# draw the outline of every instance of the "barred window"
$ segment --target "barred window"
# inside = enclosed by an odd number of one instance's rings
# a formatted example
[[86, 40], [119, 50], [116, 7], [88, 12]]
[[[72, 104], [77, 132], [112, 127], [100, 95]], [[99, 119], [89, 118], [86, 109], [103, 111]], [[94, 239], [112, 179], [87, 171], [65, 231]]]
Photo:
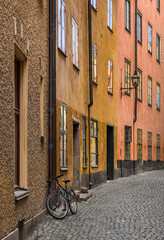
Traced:
[[157, 110], [160, 110], [160, 84], [157, 83], [157, 97], [156, 102], [157, 106]]
[[130, 86], [131, 74], [131, 65], [129, 61], [125, 59], [125, 89], [126, 87], [125, 92], [126, 94], [130, 95], [130, 90], [131, 84]]
[[113, 93], [113, 63], [108, 57], [108, 92]]
[[67, 166], [67, 107], [64, 103], [60, 103], [60, 168], [66, 168]]
[[97, 166], [98, 166], [98, 123], [97, 121], [92, 119], [91, 122], [91, 165], [92, 167]]
[[148, 52], [152, 53], [152, 27], [148, 22]]
[[141, 129], [137, 129], [137, 160], [142, 160], [142, 130]]
[[84, 115], [82, 118], [82, 144], [83, 158], [83, 167], [86, 167], [87, 166], [86, 155], [86, 118]]
[[62, 0], [58, 0], [58, 46], [65, 54], [65, 5], [63, 1]]
[[132, 140], [132, 130], [131, 126], [125, 126], [125, 160], [130, 160], [130, 144]]
[[151, 106], [152, 106], [152, 80], [149, 76], [148, 78], [148, 105]]
[[148, 160], [152, 160], [152, 133], [150, 132], [148, 132]]
[[96, 45], [92, 43], [92, 81], [96, 83], [97, 83], [97, 49]]
[[160, 160], [160, 134], [157, 134], [156, 137], [157, 141], [156, 148], [156, 156], [157, 160]]
[[113, 23], [112, 22], [113, 8], [112, 4], [113, 6], [113, 0], [107, 0], [107, 26], [112, 30], [113, 27], [112, 26]]
[[137, 74], [139, 78], [139, 85], [137, 87], [137, 99], [140, 101], [142, 101], [142, 73], [138, 68]]

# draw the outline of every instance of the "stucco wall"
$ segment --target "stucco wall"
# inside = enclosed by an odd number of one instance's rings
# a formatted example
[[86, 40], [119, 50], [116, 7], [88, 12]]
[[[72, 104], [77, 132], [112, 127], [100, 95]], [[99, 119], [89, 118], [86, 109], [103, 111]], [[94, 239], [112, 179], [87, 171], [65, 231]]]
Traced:
[[[45, 204], [47, 189], [47, 185], [46, 181], [48, 177], [48, 91], [48, 6], [47, 1], [19, 1], [7, 1], [1, 1], [0, 11], [1, 15], [0, 33], [0, 76], [0, 116], [1, 122], [0, 126], [1, 142], [0, 150], [1, 154], [0, 161], [0, 205], [1, 209], [0, 218], [0, 239], [17, 227], [18, 227], [18, 222], [22, 220], [26, 221], [41, 211], [45, 208]], [[14, 153], [15, 146], [14, 141], [15, 121], [14, 110], [14, 58], [15, 52], [14, 47], [16, 43], [27, 58], [28, 70], [28, 77], [27, 116], [26, 122], [27, 126], [27, 132], [24, 136], [27, 140], [27, 188], [29, 192], [29, 196], [22, 200], [15, 202], [14, 191], [15, 166]], [[40, 75], [42, 74], [44, 82], [44, 134], [46, 138], [45, 142], [41, 144], [40, 125]], [[44, 63], [44, 70], [39, 70], [39, 55]], [[13, 16], [16, 20], [17, 34], [14, 36], [14, 23]], [[21, 38], [20, 31], [20, 24], [23, 23], [23, 38]], [[29, 39], [29, 53], [27, 50], [27, 39]]]

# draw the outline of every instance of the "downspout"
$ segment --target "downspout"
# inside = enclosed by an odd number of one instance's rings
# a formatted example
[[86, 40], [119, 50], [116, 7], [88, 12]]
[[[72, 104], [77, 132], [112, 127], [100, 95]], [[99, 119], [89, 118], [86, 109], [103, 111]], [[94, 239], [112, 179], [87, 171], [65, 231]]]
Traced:
[[[49, 177], [50, 179], [56, 176], [56, 0], [49, 0]], [[49, 187], [49, 192], [51, 192], [53, 187], [51, 184]]]
[[92, 185], [91, 178], [90, 168], [91, 166], [91, 157], [90, 140], [90, 108], [93, 104], [93, 94], [92, 77], [92, 27], [91, 10], [91, 2], [92, 1], [88, 0], [88, 26], [89, 42], [89, 82], [90, 98], [90, 102], [88, 106], [88, 130], [89, 146], [89, 187], [90, 189]]

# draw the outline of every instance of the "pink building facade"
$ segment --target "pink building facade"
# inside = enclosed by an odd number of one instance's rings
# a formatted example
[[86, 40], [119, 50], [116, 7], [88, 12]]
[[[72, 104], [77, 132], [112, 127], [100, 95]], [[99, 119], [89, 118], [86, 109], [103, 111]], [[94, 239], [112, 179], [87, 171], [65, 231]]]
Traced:
[[[153, 0], [137, 1], [137, 57], [135, 54], [135, 0], [124, 0], [122, 1], [118, 1], [118, 17], [117, 21], [118, 35], [118, 107], [117, 149], [117, 169], [116, 173], [117, 177], [130, 175], [141, 171], [159, 169], [163, 167], [164, 155], [164, 63], [161, 61], [162, 57], [159, 50], [162, 48], [162, 43], [161, 39], [164, 38], [164, 33], [163, 29], [164, 23], [164, 1]], [[135, 117], [135, 89], [128, 89], [133, 87], [131, 78], [134, 74], [135, 70], [135, 56], [137, 59], [137, 73], [140, 79], [139, 85], [137, 88], [137, 101], [136, 120]], [[120, 89], [121, 87], [126, 89]]]

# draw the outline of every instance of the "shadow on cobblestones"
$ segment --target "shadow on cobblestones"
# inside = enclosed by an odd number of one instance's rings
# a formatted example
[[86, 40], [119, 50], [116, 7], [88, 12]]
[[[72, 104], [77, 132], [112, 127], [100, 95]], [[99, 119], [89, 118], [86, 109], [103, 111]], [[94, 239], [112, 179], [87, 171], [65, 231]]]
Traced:
[[89, 191], [94, 195], [87, 202], [78, 204], [78, 213], [74, 215], [69, 214], [64, 220], [54, 220], [51, 216], [47, 215], [44, 220], [36, 229], [28, 240], [80, 240], [85, 239], [89, 240], [93, 239], [102, 240], [160, 240], [164, 240], [164, 170], [144, 173], [133, 176], [127, 178], [123, 178], [108, 182]]

